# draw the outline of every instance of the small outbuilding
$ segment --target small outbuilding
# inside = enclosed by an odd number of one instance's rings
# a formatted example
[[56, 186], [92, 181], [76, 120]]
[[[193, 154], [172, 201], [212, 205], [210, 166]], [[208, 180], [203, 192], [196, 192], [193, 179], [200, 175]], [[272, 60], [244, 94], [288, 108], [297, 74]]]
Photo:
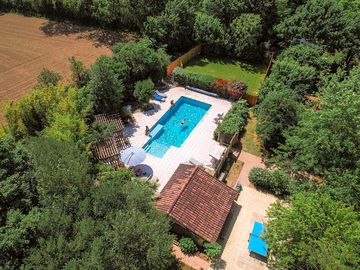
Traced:
[[186, 164], [180, 164], [179, 166], [161, 192], [156, 204], [157, 208], [168, 215], [173, 222], [173, 230], [179, 234], [191, 236], [198, 244], [202, 245], [204, 241], [211, 242], [216, 242], [220, 234], [234, 202], [237, 199], [239, 192], [229, 187], [225, 184], [212, 176], [196, 165]]

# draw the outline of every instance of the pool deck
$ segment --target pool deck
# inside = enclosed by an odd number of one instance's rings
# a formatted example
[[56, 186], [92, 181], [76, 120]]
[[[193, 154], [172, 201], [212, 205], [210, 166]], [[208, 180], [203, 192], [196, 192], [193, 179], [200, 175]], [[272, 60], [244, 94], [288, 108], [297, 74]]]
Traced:
[[124, 133], [129, 139], [132, 146], [141, 147], [150, 139], [145, 134], [145, 126], [152, 127], [170, 107], [170, 101], [174, 100], [175, 103], [181, 96], [183, 96], [213, 105], [210, 108], [183, 144], [181, 148], [171, 147], [161, 159], [148, 153], [143, 164], [150, 166], [153, 170], [154, 178], [159, 179], [159, 192], [164, 187], [180, 163], [188, 162], [189, 158], [194, 158], [206, 166], [211, 166], [211, 158], [209, 154], [218, 144], [213, 138], [213, 132], [217, 126], [216, 121], [219, 113], [225, 115], [231, 106], [231, 102], [220, 98], [215, 98], [188, 90], [182, 87], [176, 87], [163, 93], [167, 95], [166, 102], [151, 101], [155, 109], [144, 112], [137, 112], [133, 114], [136, 122], [132, 125], [126, 125]]

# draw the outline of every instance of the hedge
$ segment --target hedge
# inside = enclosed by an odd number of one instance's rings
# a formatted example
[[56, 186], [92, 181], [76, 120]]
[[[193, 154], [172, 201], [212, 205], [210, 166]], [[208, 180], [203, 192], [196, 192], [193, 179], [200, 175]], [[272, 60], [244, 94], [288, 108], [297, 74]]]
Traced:
[[231, 97], [234, 100], [241, 98], [246, 91], [247, 86], [244, 82], [238, 81], [227, 81], [216, 77], [211, 75], [185, 72], [183, 68], [178, 67], [173, 70], [173, 74], [174, 78], [179, 84], [186, 86], [187, 85], [202, 89], [211, 92], [218, 94], [220, 97], [227, 98]]
[[242, 100], [233, 104], [231, 108], [225, 116], [222, 122], [219, 124], [214, 133], [215, 139], [220, 134], [218, 133], [223, 133], [227, 135], [231, 135], [231, 136], [237, 133], [240, 133], [244, 128], [247, 122], [248, 117], [247, 114], [247, 108], [246, 101]]
[[266, 189], [279, 196], [286, 196], [291, 194], [290, 188], [291, 183], [294, 180], [286, 173], [280, 170], [275, 170], [277, 171], [272, 172], [266, 169], [258, 168], [253, 168], [249, 174], [249, 179], [255, 186], [260, 187]]

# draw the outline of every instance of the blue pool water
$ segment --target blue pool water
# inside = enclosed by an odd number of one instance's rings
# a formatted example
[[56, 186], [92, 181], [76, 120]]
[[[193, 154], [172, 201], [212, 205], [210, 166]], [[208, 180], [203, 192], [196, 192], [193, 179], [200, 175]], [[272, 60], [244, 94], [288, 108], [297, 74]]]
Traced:
[[[144, 146], [145, 151], [157, 157], [161, 158], [171, 146], [180, 147], [185, 141], [209, 109], [211, 105], [192, 99], [182, 96], [156, 123], [150, 130], [148, 134], [151, 138]], [[181, 125], [182, 119], [185, 119], [185, 124]]]

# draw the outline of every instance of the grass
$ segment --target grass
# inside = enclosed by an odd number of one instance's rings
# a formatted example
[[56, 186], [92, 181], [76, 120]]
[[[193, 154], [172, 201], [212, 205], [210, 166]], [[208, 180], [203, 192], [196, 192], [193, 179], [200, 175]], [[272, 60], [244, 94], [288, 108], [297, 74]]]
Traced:
[[261, 84], [265, 77], [266, 65], [260, 64], [252, 64], [240, 61], [236, 61], [230, 59], [202, 57], [203, 58], [197, 58], [191, 61], [187, 64], [185, 68], [185, 72], [189, 72], [203, 74], [212, 75], [216, 77], [219, 77], [225, 80], [240, 80], [246, 83], [248, 87], [247, 94], [252, 95], [257, 95]]
[[257, 156], [262, 156], [260, 144], [260, 140], [256, 132], [256, 127], [257, 121], [255, 116], [253, 112], [250, 111], [247, 125], [245, 126], [245, 130], [241, 139], [242, 149], [247, 152]]

